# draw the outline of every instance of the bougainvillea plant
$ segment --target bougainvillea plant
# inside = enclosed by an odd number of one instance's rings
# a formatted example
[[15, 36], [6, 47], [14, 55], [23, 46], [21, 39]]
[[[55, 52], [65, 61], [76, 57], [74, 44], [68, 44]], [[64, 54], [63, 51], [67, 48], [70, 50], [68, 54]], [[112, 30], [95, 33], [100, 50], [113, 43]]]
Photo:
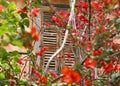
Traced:
[[[71, 26], [73, 25], [68, 24], [69, 18], [72, 9], [68, 9], [68, 11], [55, 12], [51, 19], [55, 22], [56, 25], [60, 27], [60, 29], [65, 29], [69, 30], [69, 38], [74, 46], [76, 50], [80, 47], [84, 51], [87, 56], [85, 60], [80, 63], [75, 63], [75, 66], [72, 68], [66, 65], [64, 69], [61, 70], [61, 75], [58, 75], [54, 72], [48, 72], [44, 74], [44, 69], [39, 67], [36, 63], [37, 56], [41, 58], [48, 49], [44, 46], [39, 52], [33, 53], [33, 47], [35, 42], [39, 41], [40, 37], [40, 33], [37, 30], [37, 25], [34, 20], [39, 14], [42, 10], [39, 8], [42, 4], [42, 0], [34, 1], [25, 0], [25, 5], [23, 8], [17, 9], [15, 3], [10, 3], [5, 0], [0, 0], [0, 56], [0, 86], [6, 86], [4, 85], [11, 86], [53, 86], [51, 85], [58, 86], [113, 86], [120, 86], [120, 45], [114, 41], [115, 37], [119, 34], [120, 30], [120, 4], [119, 0], [81, 0], [75, 5], [77, 5], [74, 10], [75, 11], [74, 18], [76, 27]], [[22, 58], [20, 52], [16, 51], [9, 51], [1, 46], [6, 46], [9, 44], [22, 48], [22, 47], [26, 48], [27, 52]], [[44, 22], [42, 26], [51, 27], [48, 23]], [[68, 53], [66, 57], [71, 58], [71, 53]], [[53, 6], [50, 6], [51, 10], [55, 11]], [[25, 70], [26, 65], [28, 68], [29, 69]], [[29, 61], [29, 67], [27, 65]]]

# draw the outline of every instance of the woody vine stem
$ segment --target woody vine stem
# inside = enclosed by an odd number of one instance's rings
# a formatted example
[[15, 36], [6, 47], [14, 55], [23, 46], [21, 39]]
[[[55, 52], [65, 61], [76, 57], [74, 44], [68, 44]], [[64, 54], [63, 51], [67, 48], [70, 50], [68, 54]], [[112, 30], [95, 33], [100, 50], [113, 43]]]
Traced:
[[[43, 77], [45, 75], [50, 63], [54, 58], [55, 56], [61, 52], [64, 47], [67, 40], [69, 31], [68, 28], [67, 28], [65, 32], [65, 34], [63, 42], [61, 46], [50, 58], [47, 64], [43, 73]], [[75, 1], [77, 0], [71, 0], [70, 3], [71, 10], [68, 22], [67, 26], [70, 26], [71, 24], [72, 19], [74, 21], [73, 17], [74, 19], [73, 15], [74, 17], [74, 15]]]
[[89, 39], [90, 42], [91, 38], [90, 34], [91, 36], [91, 30], [90, 32], [91, 26], [91, 0], [88, 0], [89, 6], [89, 22], [88, 29], [89, 33], [88, 31], [89, 36], [88, 40]]

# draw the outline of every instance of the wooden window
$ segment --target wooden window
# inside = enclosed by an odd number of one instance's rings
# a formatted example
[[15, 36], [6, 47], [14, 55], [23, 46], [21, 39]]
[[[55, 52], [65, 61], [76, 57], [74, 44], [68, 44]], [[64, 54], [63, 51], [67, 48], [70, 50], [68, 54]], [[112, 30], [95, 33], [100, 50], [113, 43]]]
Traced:
[[[69, 1], [71, 0], [49, 0], [50, 3], [55, 4], [69, 4]], [[76, 0], [76, 2], [79, 2], [81, 0]]]
[[69, 0], [50, 0], [51, 3], [56, 4], [68, 4], [69, 2]]

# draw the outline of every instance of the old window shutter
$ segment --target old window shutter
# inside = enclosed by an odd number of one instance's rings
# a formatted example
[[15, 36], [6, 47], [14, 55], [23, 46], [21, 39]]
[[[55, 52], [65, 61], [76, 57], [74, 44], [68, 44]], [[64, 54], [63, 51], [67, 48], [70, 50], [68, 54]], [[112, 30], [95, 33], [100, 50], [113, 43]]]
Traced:
[[[53, 54], [61, 45], [63, 41], [63, 36], [64, 36], [63, 34], [65, 29], [58, 27], [52, 22], [51, 18], [53, 14], [47, 11], [43, 11], [43, 21], [44, 21], [51, 24], [52, 25], [54, 26], [52, 28], [44, 27], [42, 31], [42, 35], [41, 33], [42, 37], [41, 42], [42, 42], [41, 47], [48, 47], [48, 51], [44, 54], [43, 59], [43, 67], [46, 67], [46, 65], [48, 61]], [[59, 53], [59, 55], [65, 57], [63, 58], [57, 58], [57, 57], [50, 63], [49, 68], [50, 71], [54, 71], [58, 73], [59, 74], [61, 70], [65, 65], [70, 66], [72, 67], [73, 65], [78, 59], [75, 58], [77, 57], [79, 58], [84, 57], [83, 58], [87, 56], [83, 53], [85, 52], [79, 51], [82, 49], [78, 50], [79, 54], [77, 55], [76, 56], [75, 46], [70, 43], [70, 39], [68, 38], [64, 48], [62, 51], [62, 52]], [[67, 6], [63, 7], [57, 7], [57, 11], [66, 10], [69, 8], [66, 8]], [[69, 58], [68, 59], [67, 54], [70, 53], [72, 54], [71, 58]], [[47, 6], [43, 6], [42, 9], [45, 9], [46, 7]], [[82, 56], [80, 57], [80, 54], [82, 54]]]
[[[55, 4], [69, 4], [69, 1], [71, 0], [49, 0], [50, 3]], [[81, 0], [76, 0], [76, 2], [80, 1]]]
[[51, 3], [58, 4], [68, 4], [69, 2], [69, 0], [50, 0]]

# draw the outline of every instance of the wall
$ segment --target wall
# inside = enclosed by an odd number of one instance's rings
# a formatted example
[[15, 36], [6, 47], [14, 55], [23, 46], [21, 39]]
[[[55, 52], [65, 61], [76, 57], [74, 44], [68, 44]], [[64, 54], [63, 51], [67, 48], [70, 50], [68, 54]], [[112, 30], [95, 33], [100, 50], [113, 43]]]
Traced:
[[23, 7], [25, 3], [24, 4], [24, 0], [7, 0], [10, 2], [15, 2], [15, 3], [17, 6], [19, 8]]

